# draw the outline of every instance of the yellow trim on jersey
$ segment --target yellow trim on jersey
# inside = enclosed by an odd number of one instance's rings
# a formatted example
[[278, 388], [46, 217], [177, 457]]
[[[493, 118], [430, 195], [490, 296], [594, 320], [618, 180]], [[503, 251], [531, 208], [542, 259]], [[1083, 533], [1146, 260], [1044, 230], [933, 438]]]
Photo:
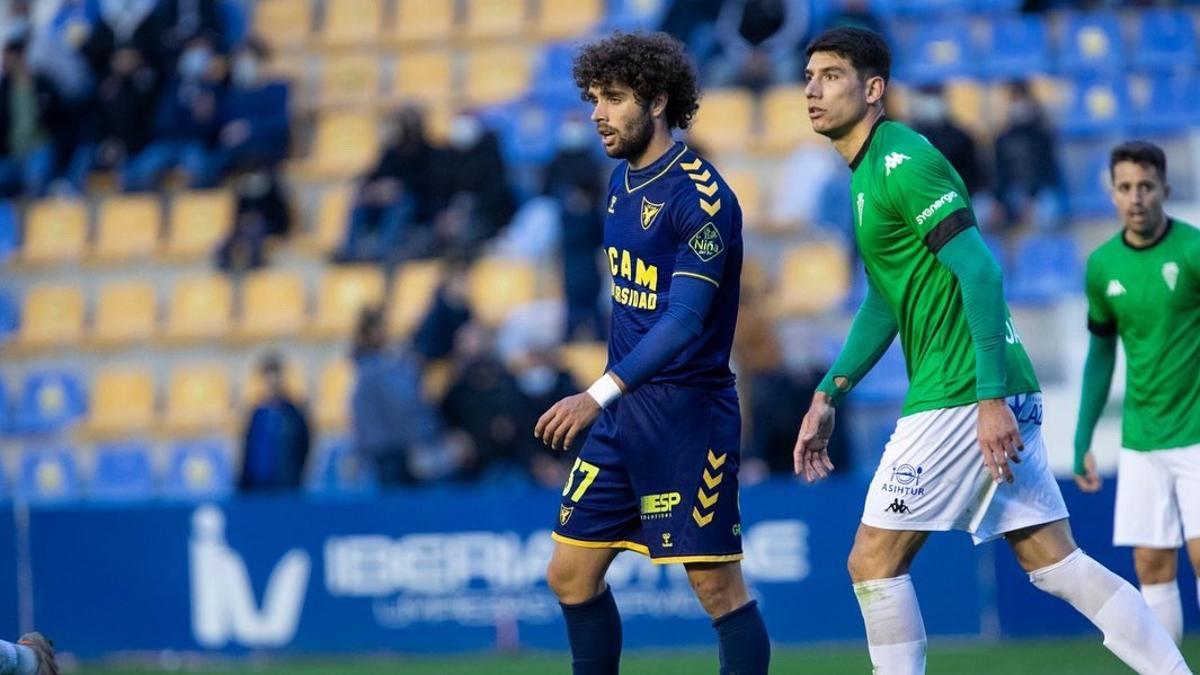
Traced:
[[649, 556], [649, 548], [639, 543], [624, 540], [620, 541], [602, 542], [579, 540], [566, 537], [555, 532], [551, 532], [551, 539], [566, 544], [584, 548], [599, 549], [610, 549], [614, 548], [634, 551], [643, 555]]
[[661, 558], [651, 558], [651, 562], [657, 565], [668, 564], [705, 563], [738, 561], [744, 559], [744, 554], [738, 553], [736, 554], [712, 555], [681, 556]]
[[715, 280], [709, 277], [696, 273], [681, 271], [673, 272], [672, 277], [679, 276], [683, 276], [690, 277], [706, 281], [719, 288], [719, 283]]
[[627, 194], [630, 194], [645, 187], [661, 177], [671, 169], [689, 150], [686, 143], [680, 153], [673, 159], [657, 174], [642, 184], [635, 188], [631, 188], [629, 182], [629, 166], [627, 162], [626, 169], [624, 182]]

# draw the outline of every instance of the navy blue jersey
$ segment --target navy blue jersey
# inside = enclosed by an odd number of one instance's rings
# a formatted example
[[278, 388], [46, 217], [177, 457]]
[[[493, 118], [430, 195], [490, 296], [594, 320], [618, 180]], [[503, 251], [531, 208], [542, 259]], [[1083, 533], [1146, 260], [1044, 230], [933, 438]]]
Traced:
[[613, 310], [608, 352], [609, 368], [622, 361], [666, 311], [672, 279], [684, 274], [715, 285], [718, 289], [703, 325], [702, 334], [648, 381], [652, 383], [711, 388], [732, 387], [734, 379], [729, 362], [737, 316], [743, 251], [741, 210], [735, 196], [714, 168], [679, 141], [662, 157], [649, 167], [633, 172], [626, 161], [617, 166], [610, 181], [603, 244], [613, 279]]

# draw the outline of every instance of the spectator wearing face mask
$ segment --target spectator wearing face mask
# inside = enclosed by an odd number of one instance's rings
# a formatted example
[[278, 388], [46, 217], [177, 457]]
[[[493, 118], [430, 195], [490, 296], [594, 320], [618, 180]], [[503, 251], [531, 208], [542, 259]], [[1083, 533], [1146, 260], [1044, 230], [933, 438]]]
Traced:
[[[514, 378], [521, 397], [521, 418], [519, 425], [522, 430], [532, 429], [543, 412], [559, 400], [580, 391], [580, 386], [560, 364], [559, 351], [556, 345], [535, 345], [517, 361], [514, 367]], [[537, 484], [547, 487], [562, 485], [573, 460], [572, 455], [549, 447], [539, 441], [530, 434], [521, 434], [522, 446], [520, 451], [529, 473]]]
[[507, 171], [496, 134], [485, 127], [476, 115], [464, 112], [453, 119], [449, 131], [449, 148], [443, 154], [443, 160], [435, 163], [435, 177], [431, 187], [438, 209], [433, 221], [433, 230], [439, 252], [444, 255], [470, 255], [484, 242], [493, 237], [511, 220], [516, 208], [515, 198], [506, 179]]
[[52, 131], [58, 123], [62, 108], [60, 99], [49, 80], [31, 73], [25, 58], [26, 43], [21, 38], [5, 43], [3, 49], [2, 72], [0, 76], [0, 197], [9, 197], [22, 194], [32, 197], [43, 196], [54, 171], [54, 152]]
[[715, 26], [715, 33], [720, 52], [713, 61], [711, 78], [717, 86], [748, 86], [755, 89], [761, 89], [771, 85], [797, 81], [802, 71], [803, 43], [809, 31], [813, 13], [810, 0], [723, 0]]
[[202, 34], [212, 36], [214, 40], [214, 46], [218, 52], [225, 53], [231, 45], [226, 34], [226, 29], [222, 16], [220, 0], [159, 0], [159, 11], [164, 29], [161, 35], [162, 48], [168, 59], [175, 61], [187, 49], [187, 44], [195, 35]]
[[268, 168], [263, 167], [243, 173], [236, 182], [237, 204], [234, 225], [225, 241], [221, 244], [216, 253], [217, 266], [227, 272], [238, 273], [264, 266], [267, 262], [266, 251], [268, 239], [287, 237], [291, 229], [292, 221], [291, 211], [283, 187], [276, 174]]
[[1003, 210], [1002, 225], [1009, 229], [1029, 222], [1042, 230], [1063, 227], [1067, 214], [1067, 199], [1056, 151], [1056, 138], [1046, 121], [1038, 102], [1024, 82], [1014, 82], [1009, 89], [1008, 127], [997, 136], [995, 152], [996, 170], [996, 191]]
[[913, 128], [921, 134], [944, 155], [960, 176], [969, 193], [978, 223], [989, 223], [994, 216], [995, 201], [987, 191], [988, 181], [976, 142], [969, 133], [955, 123], [950, 116], [943, 89], [939, 85], [918, 89], [909, 101]]

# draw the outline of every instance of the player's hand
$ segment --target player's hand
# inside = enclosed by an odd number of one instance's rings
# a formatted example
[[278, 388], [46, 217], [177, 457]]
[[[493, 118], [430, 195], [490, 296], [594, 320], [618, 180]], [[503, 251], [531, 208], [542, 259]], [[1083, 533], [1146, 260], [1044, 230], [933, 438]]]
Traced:
[[1004, 399], [988, 399], [979, 402], [978, 413], [978, 440], [984, 463], [995, 482], [1012, 482], [1014, 478], [1008, 462], [1018, 463], [1021, 461], [1019, 453], [1025, 449], [1014, 414]]
[[562, 399], [556, 403], [539, 418], [534, 430], [535, 437], [554, 449], [570, 449], [577, 436], [591, 425], [599, 415], [601, 409], [596, 400], [585, 391]]
[[835, 426], [835, 408], [829, 404], [827, 395], [818, 391], [814, 396], [809, 409], [803, 419], [794, 450], [794, 470], [797, 475], [802, 476], [809, 482], [815, 482], [826, 478], [834, 468], [828, 454], [828, 444]]
[[1098, 491], [1102, 488], [1103, 481], [1098, 472], [1093, 454], [1089, 451], [1083, 456], [1084, 470], [1084, 474], [1075, 474], [1073, 477], [1078, 488], [1085, 493], [1093, 493]]

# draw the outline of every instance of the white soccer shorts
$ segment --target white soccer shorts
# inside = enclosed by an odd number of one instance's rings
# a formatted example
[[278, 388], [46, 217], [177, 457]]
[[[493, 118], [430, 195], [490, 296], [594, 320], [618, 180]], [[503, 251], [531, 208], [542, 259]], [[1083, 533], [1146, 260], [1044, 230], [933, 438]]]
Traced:
[[1186, 540], [1200, 538], [1200, 444], [1183, 448], [1148, 451], [1122, 450], [1119, 461], [1113, 539], [1114, 545], [1166, 549], [1180, 548]]
[[862, 522], [867, 525], [888, 530], [921, 531], [963, 530], [970, 533], [977, 545], [1009, 532], [1069, 517], [1060, 489], [1049, 467], [1041, 434], [1042, 402], [1040, 393], [1011, 396], [1006, 400], [1016, 416], [1025, 447], [1019, 463], [1009, 462], [1015, 482], [996, 485], [984, 464], [977, 437], [978, 404], [922, 412], [900, 418], [885, 449], [866, 498]]

